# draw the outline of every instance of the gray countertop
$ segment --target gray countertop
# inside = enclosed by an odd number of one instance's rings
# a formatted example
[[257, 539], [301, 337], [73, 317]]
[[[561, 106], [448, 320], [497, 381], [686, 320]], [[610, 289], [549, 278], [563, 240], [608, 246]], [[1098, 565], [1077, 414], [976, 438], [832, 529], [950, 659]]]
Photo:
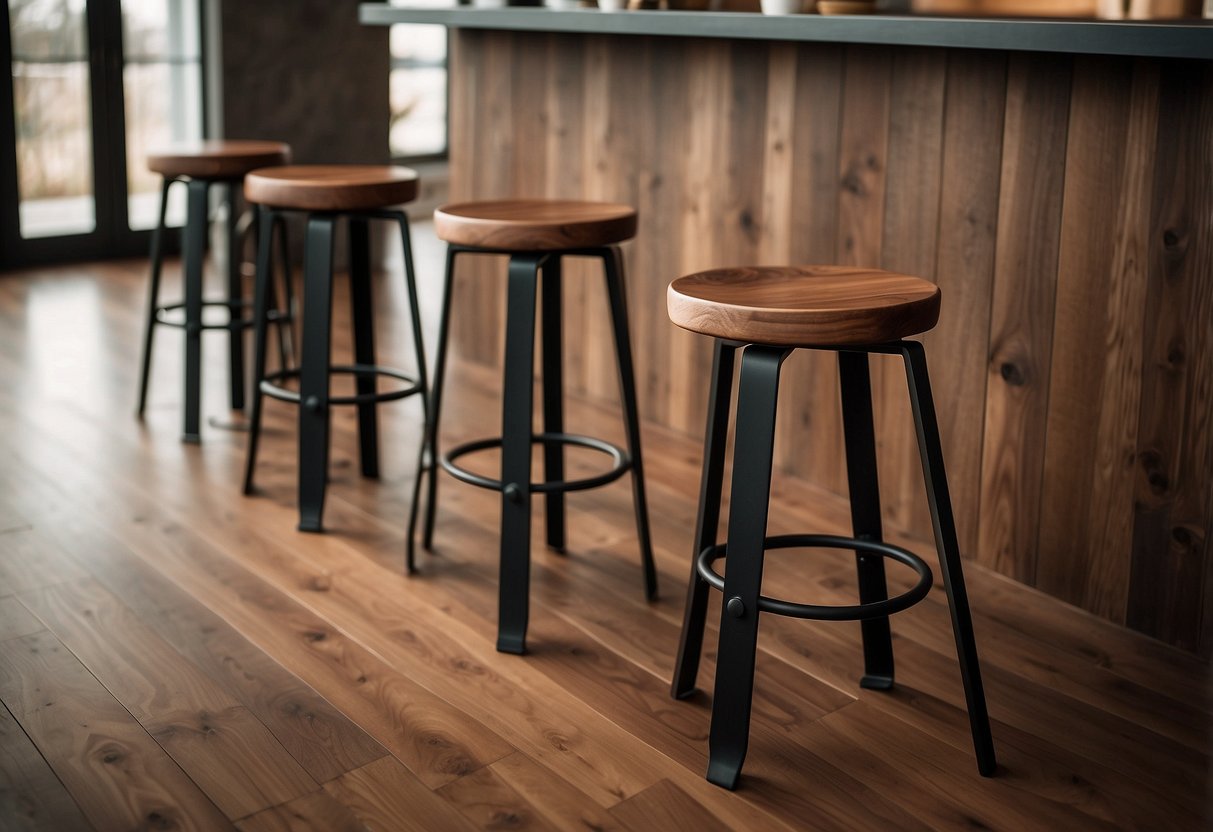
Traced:
[[740, 13], [635, 11], [604, 13], [595, 9], [563, 10], [529, 7], [490, 9], [454, 6], [439, 9], [362, 3], [359, 17], [364, 24], [425, 23], [458, 28], [627, 35], [748, 39], [834, 43], [855, 43], [1133, 56], [1213, 59], [1213, 21], [1163, 22], [1020, 19], [974, 19], [895, 16], [836, 16], [802, 15], [779, 17]]

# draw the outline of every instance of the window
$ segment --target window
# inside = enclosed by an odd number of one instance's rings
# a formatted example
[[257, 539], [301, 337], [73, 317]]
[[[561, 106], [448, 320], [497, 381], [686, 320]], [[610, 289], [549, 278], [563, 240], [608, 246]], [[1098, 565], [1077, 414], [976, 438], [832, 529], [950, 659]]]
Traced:
[[[391, 53], [389, 146], [393, 157], [412, 159], [445, 156], [447, 149], [447, 32], [444, 26], [400, 24], [390, 27], [390, 45]], [[450, 0], [407, 0], [410, 6], [447, 6]]]

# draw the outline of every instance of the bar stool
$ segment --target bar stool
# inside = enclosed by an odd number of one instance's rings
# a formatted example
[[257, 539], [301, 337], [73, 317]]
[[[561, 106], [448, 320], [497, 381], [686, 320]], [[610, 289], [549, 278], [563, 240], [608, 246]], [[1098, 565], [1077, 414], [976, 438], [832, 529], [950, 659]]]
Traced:
[[[230, 402], [233, 410], [244, 408], [244, 366], [243, 333], [253, 322], [243, 316], [248, 304], [243, 298], [240, 269], [242, 240], [237, 209], [239, 189], [246, 174], [253, 169], [288, 163], [291, 151], [287, 144], [269, 141], [206, 141], [149, 154], [147, 161], [148, 169], [163, 176], [158, 222], [152, 232], [150, 298], [143, 345], [137, 414], [142, 417], [146, 405], [155, 327], [162, 324], [185, 330], [185, 376], [183, 441], [200, 442], [201, 332], [220, 329], [229, 331]], [[184, 301], [167, 304], [159, 304], [163, 235], [170, 187], [180, 181], [187, 185], [187, 212], [183, 235], [183, 267]], [[212, 186], [225, 186], [228, 200], [228, 297], [223, 300], [203, 300], [203, 270], [209, 222], [208, 194]], [[280, 346], [286, 353], [285, 328], [291, 320], [290, 284], [287, 280], [285, 310], [273, 314], [270, 319], [280, 325]], [[204, 307], [225, 306], [229, 312], [225, 323], [204, 323]], [[284, 238], [281, 251], [285, 270], [290, 274]], [[179, 321], [171, 316], [179, 309], [184, 317]]]
[[[464, 482], [502, 493], [498, 651], [524, 653], [529, 601], [531, 494], [545, 495], [547, 545], [562, 553], [565, 546], [564, 493], [606, 485], [631, 470], [634, 510], [640, 545], [646, 598], [656, 599], [656, 572], [652, 557], [622, 258], [618, 243], [634, 237], [638, 219], [632, 207], [607, 203], [553, 200], [512, 200], [446, 205], [434, 213], [437, 236], [449, 244], [425, 470], [429, 473], [424, 547], [431, 550], [436, 506], [436, 465]], [[439, 457], [437, 443], [445, 370], [455, 260], [460, 254], [500, 254], [509, 255], [501, 437], [465, 443]], [[567, 256], [593, 257], [603, 261], [613, 329], [627, 442], [627, 451], [603, 440], [563, 432], [561, 260]], [[563, 448], [569, 444], [608, 454], [614, 464], [607, 472], [579, 480], [565, 481]], [[537, 292], [541, 282], [543, 432], [533, 433], [533, 374]], [[455, 464], [466, 453], [501, 447], [501, 479], [479, 476]], [[534, 443], [544, 448], [544, 480], [531, 482], [531, 454]], [[417, 494], [410, 523], [409, 572], [416, 571], [411, 546], [416, 524]]]
[[[708, 781], [732, 790], [736, 785], [747, 750], [759, 613], [771, 613], [805, 619], [861, 621], [865, 670], [860, 686], [883, 691], [893, 686], [894, 670], [889, 616], [922, 601], [933, 583], [929, 565], [910, 552], [882, 541], [868, 353], [901, 355], [904, 361], [944, 585], [948, 599], [979, 772], [990, 777], [996, 764], [923, 345], [903, 339], [932, 329], [939, 318], [940, 291], [922, 279], [882, 271], [825, 266], [720, 269], [682, 277], [671, 283], [667, 295], [668, 314], [676, 326], [716, 338], [692, 573], [672, 688], [674, 698], [685, 698], [695, 690], [709, 586], [724, 593], [709, 745]], [[766, 536], [779, 375], [782, 362], [796, 348], [838, 352], [853, 537], [825, 535]], [[760, 594], [765, 550], [804, 547], [842, 548], [856, 551], [860, 603], [852, 606], [825, 606], [794, 603]], [[716, 544], [735, 352], [742, 348], [727, 543]], [[890, 599], [886, 585], [885, 558], [907, 565], [919, 577], [912, 589]], [[729, 563], [723, 579], [711, 565], [722, 557]]]
[[[357, 406], [361, 474], [369, 478], [379, 477], [376, 404], [420, 394], [427, 423], [427, 376], [407, 214], [393, 207], [415, 200], [419, 183], [416, 172], [404, 167], [339, 165], [278, 167], [253, 171], [245, 179], [245, 199], [258, 206], [263, 228], [282, 221], [287, 211], [307, 214], [304, 261], [303, 316], [299, 366], [266, 374], [265, 345], [270, 280], [270, 247], [264, 234], [258, 254], [254, 309], [255, 334], [254, 389], [244, 487], [244, 494], [252, 494], [264, 395], [300, 405], [298, 496], [301, 531], [321, 532], [328, 468], [330, 406], [351, 405]], [[373, 298], [369, 220], [386, 220], [398, 225], [403, 245], [406, 284], [418, 371], [415, 376], [376, 364], [373, 328]], [[333, 245], [338, 222], [345, 219], [349, 234], [350, 272], [349, 278], [354, 342], [354, 364], [332, 366], [330, 356]], [[330, 395], [330, 374], [354, 375], [357, 393], [347, 396]], [[379, 392], [376, 380], [382, 375], [401, 383], [394, 389]], [[298, 390], [287, 389], [282, 382], [298, 378]]]

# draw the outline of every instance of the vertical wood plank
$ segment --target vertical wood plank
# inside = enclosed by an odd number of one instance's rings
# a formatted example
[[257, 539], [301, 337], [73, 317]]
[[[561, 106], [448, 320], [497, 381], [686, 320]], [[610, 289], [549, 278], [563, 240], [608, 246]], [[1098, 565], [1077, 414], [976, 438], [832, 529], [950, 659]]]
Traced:
[[1213, 279], [1213, 107], [1213, 74], [1206, 65], [1166, 64], [1161, 75], [1152, 222], [1150, 228], [1141, 402], [1135, 480], [1132, 561], [1127, 623], [1132, 627], [1194, 652], [1199, 648], [1202, 594], [1208, 559], [1210, 476], [1213, 466], [1210, 411], [1213, 407]]
[[1052, 344], [1072, 63], [1069, 58], [1016, 55], [1010, 57], [1004, 134], [986, 393], [978, 535], [975, 557], [978, 562], [1029, 584], [1034, 578]]
[[926, 345], [951, 494], [962, 552], [971, 554], [976, 544], [987, 360], [1006, 87], [1006, 57], [958, 50], [949, 53], [936, 280], [944, 297], [939, 325], [922, 339]]
[[[840, 123], [843, 75], [843, 49], [829, 45], [797, 45], [792, 116], [791, 175], [792, 183], [788, 221], [788, 249], [771, 255], [782, 262], [807, 264], [831, 262], [835, 259], [839, 226], [838, 201]], [[837, 467], [835, 437], [818, 426], [837, 425], [842, 419], [837, 387], [836, 361], [829, 355], [806, 352], [784, 365], [781, 386], [781, 407], [776, 436], [776, 460], [781, 468], [842, 493], [846, 484]], [[764, 218], [764, 224], [778, 222], [777, 218]], [[781, 78], [773, 78], [770, 84], [783, 83]], [[772, 168], [770, 176], [783, 172]]]
[[1065, 190], [1043, 488], [1037, 583], [1043, 590], [1122, 623], [1125, 618], [1131, 560], [1132, 491], [1138, 420], [1147, 254], [1145, 248], [1149, 217], [1158, 94], [1157, 64], [1083, 58], [1075, 62]]
[[[947, 80], [947, 52], [930, 49], [906, 49], [893, 53], [893, 83], [890, 106], [889, 158], [880, 263], [885, 269], [935, 280], [943, 154], [944, 109]], [[882, 513], [890, 528], [909, 529], [926, 539], [932, 535], [917, 441], [906, 386], [904, 366], [898, 357], [873, 356], [871, 360]]]

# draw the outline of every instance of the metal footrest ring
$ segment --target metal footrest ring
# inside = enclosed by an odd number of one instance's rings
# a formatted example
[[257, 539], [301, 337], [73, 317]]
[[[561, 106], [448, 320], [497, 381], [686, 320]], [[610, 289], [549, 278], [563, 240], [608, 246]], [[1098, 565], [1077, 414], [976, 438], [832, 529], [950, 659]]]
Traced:
[[[376, 376], [384, 376], [406, 382], [404, 387], [394, 390], [345, 396], [329, 396], [326, 400], [327, 405], [353, 405], [375, 403], [396, 400], [424, 392], [420, 382], [415, 378], [395, 369], [369, 365], [355, 364], [351, 365], [330, 365], [330, 373], [353, 375], [361, 377]], [[300, 392], [280, 386], [277, 382], [287, 379], [300, 377], [301, 371], [298, 367], [266, 374], [259, 386], [262, 393], [276, 399], [298, 404], [300, 400]]]
[[[613, 458], [613, 467], [602, 474], [577, 480], [529, 483], [530, 493], [570, 492], [590, 489], [605, 485], [618, 479], [633, 466], [631, 459], [625, 450], [604, 440], [576, 434], [554, 433], [540, 433], [531, 435], [531, 443], [572, 445], [599, 451]], [[501, 481], [476, 474], [455, 464], [455, 460], [466, 454], [502, 446], [502, 438], [496, 437], [469, 442], [455, 447], [440, 457], [440, 465], [457, 479], [476, 486], [493, 490], [502, 491], [504, 487]]]
[[[155, 310], [155, 320], [157, 324], [180, 329], [188, 329], [188, 324], [183, 320], [177, 320], [169, 317], [169, 313], [184, 310], [185, 302], [175, 303], [157, 306]], [[220, 323], [201, 323], [200, 330], [242, 330], [252, 328], [256, 322], [251, 316]], [[233, 306], [242, 310], [249, 310], [252, 305], [251, 301], [245, 300], [234, 302], [223, 300], [202, 301], [202, 307], [220, 307], [229, 308]], [[292, 319], [290, 315], [280, 310], [270, 310], [267, 314], [267, 320], [271, 323], [277, 323]]]
[[[905, 549], [886, 543], [832, 535], [782, 535], [764, 538], [763, 551], [792, 548], [834, 548], [851, 549], [858, 553], [873, 554], [899, 562], [912, 568], [919, 576], [918, 582], [906, 592], [885, 600], [857, 605], [813, 605], [796, 603], [764, 596], [759, 597], [758, 611], [805, 619], [836, 621], [862, 620], [885, 617], [906, 610], [926, 597], [933, 583], [933, 575], [928, 565], [921, 558]], [[724, 578], [712, 569], [712, 562], [726, 556], [726, 544], [718, 544], [704, 549], [696, 559], [697, 572], [709, 585], [718, 590], [724, 591]]]

